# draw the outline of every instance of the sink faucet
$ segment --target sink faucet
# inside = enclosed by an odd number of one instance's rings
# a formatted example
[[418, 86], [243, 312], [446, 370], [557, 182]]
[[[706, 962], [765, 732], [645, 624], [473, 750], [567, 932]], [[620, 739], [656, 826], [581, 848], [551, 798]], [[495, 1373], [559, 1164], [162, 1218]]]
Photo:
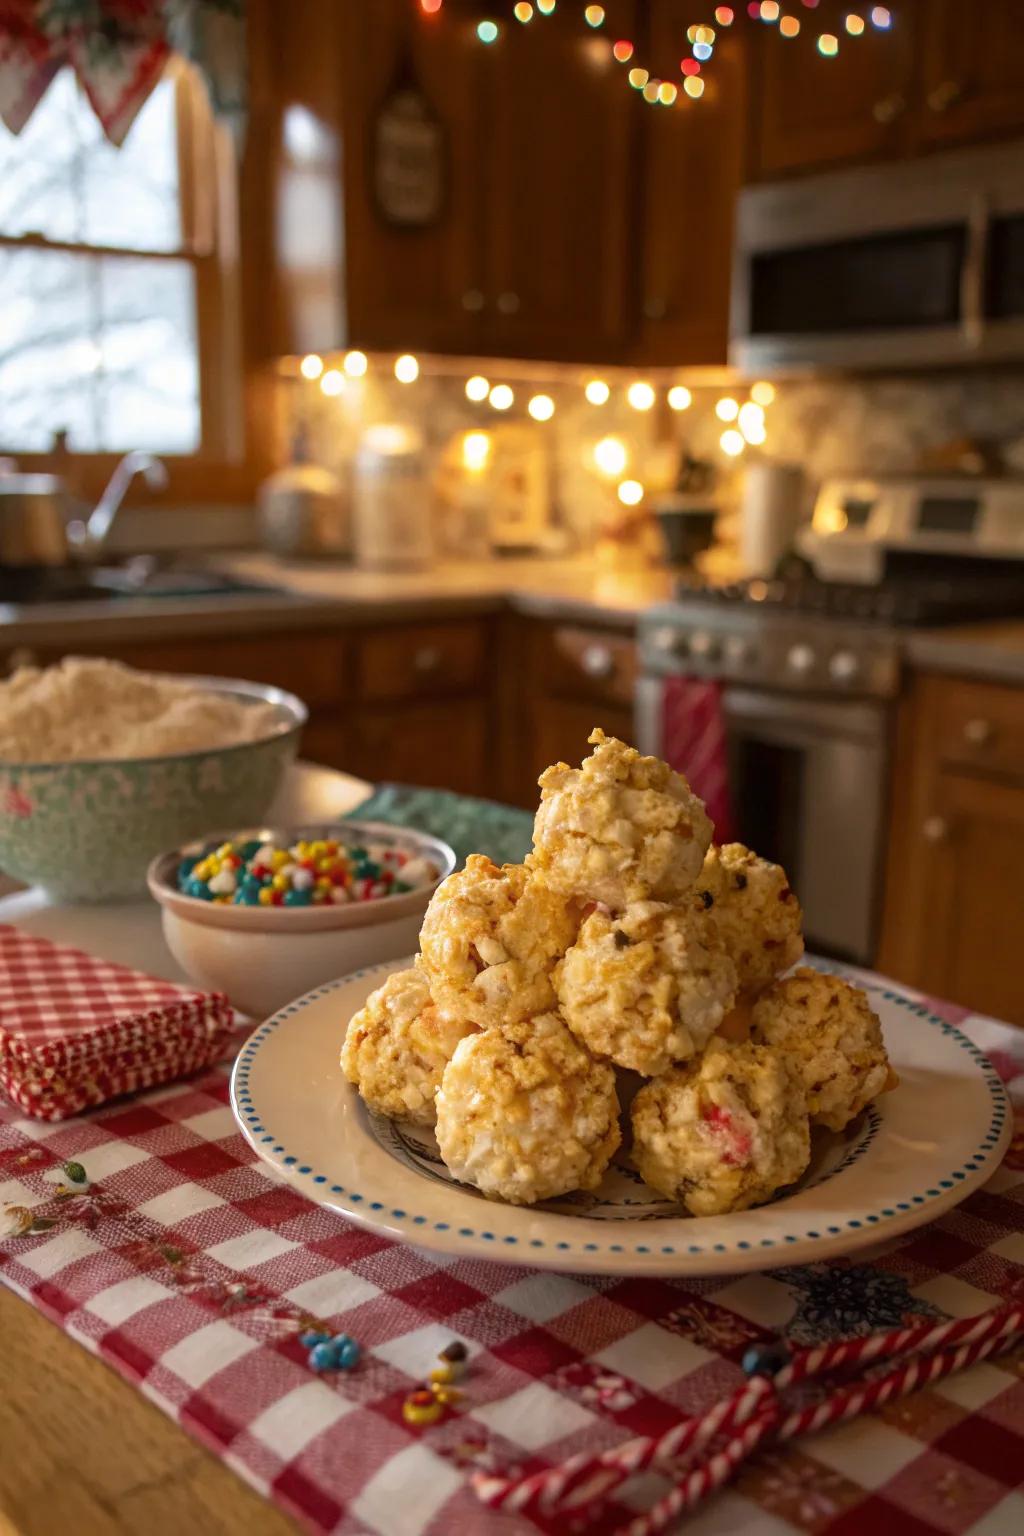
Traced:
[[130, 484], [138, 474], [144, 476], [149, 486], [157, 491], [168, 485], [168, 472], [162, 460], [142, 451], [134, 450], [127, 453], [116, 466], [111, 477], [98, 502], [86, 521], [76, 519], [69, 523], [67, 530], [68, 542], [73, 545], [79, 555], [88, 559], [96, 559], [102, 554], [106, 541]]

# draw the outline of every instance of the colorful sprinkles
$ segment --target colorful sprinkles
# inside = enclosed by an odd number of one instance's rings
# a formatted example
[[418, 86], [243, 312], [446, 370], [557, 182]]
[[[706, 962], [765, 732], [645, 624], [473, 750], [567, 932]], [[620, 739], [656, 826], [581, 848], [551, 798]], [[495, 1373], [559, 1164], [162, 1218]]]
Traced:
[[440, 872], [431, 862], [384, 843], [346, 844], [334, 838], [300, 840], [290, 846], [258, 840], [212, 844], [200, 854], [184, 858], [178, 866], [177, 887], [184, 895], [218, 904], [300, 907], [367, 901], [410, 891], [436, 881]]

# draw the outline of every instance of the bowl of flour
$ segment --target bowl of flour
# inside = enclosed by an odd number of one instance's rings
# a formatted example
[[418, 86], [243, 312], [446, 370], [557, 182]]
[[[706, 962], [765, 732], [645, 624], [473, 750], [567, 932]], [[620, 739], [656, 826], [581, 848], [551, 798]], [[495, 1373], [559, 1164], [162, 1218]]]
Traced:
[[298, 698], [279, 689], [238, 680], [145, 673], [105, 659], [71, 657], [50, 668], [23, 668], [0, 684], [0, 869], [63, 900], [98, 901], [132, 897], [144, 891], [147, 866], [155, 854], [223, 825], [262, 821], [296, 752], [307, 709]]

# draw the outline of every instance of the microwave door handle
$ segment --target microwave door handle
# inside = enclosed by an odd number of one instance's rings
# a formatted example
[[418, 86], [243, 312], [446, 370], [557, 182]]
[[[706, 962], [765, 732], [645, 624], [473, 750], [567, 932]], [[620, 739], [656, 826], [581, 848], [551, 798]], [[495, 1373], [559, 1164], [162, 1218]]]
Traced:
[[991, 210], [986, 196], [978, 192], [971, 200], [968, 213], [966, 250], [961, 274], [960, 291], [961, 323], [965, 345], [972, 351], [981, 347], [985, 325], [985, 295], [991, 222]]

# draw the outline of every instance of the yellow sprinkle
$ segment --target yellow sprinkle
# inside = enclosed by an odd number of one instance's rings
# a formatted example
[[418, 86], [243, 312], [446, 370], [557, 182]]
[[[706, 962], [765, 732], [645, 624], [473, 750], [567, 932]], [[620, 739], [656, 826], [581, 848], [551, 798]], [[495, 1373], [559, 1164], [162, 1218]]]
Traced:
[[272, 888], [268, 886], [263, 886], [258, 893], [258, 900], [260, 905], [268, 906], [272, 904], [273, 896]]
[[280, 891], [287, 891], [290, 887], [290, 878], [286, 875], [278, 873], [273, 876], [271, 884], [273, 889]]
[[224, 842], [216, 851], [217, 856], [222, 859], [227, 856], [233, 853], [233, 845], [229, 842]]
[[317, 888], [324, 890], [330, 889], [332, 885], [332, 881], [326, 877], [319, 877], [316, 881]]
[[330, 872], [334, 865], [335, 861], [331, 856], [327, 855], [317, 860], [317, 869], [322, 875]]
[[282, 849], [275, 849], [271, 857], [271, 869], [278, 870], [287, 863], [291, 861], [288, 852]]

